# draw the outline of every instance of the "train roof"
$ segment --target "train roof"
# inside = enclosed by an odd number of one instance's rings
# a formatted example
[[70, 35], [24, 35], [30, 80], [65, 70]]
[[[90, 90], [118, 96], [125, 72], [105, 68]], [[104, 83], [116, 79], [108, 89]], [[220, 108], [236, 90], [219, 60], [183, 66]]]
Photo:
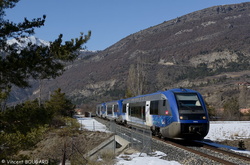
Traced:
[[105, 106], [105, 103], [100, 103], [98, 104], [96, 105], [98, 106]]
[[163, 92], [165, 92], [170, 91], [174, 93], [177, 92], [184, 93], [182, 92], [186, 93], [184, 92], [190, 93], [194, 93], [192, 92], [197, 93], [199, 92], [196, 91], [191, 89], [183, 88], [173, 88], [175, 89], [170, 89], [166, 91]]
[[114, 101], [105, 102], [106, 105], [117, 103], [118, 105], [118, 103], [124, 101], [122, 100], [112, 100]]
[[173, 88], [175, 89], [171, 89], [164, 91], [160, 91], [153, 93], [143, 95], [139, 95], [134, 97], [118, 100], [115, 100], [103, 103], [98, 104], [98, 105], [102, 105], [103, 106], [120, 102], [127, 103], [135, 102], [140, 101], [158, 100], [162, 100], [166, 99], [166, 95], [169, 93], [198, 93], [197, 91], [189, 89], [183, 88]]
[[197, 91], [189, 89], [183, 88], [174, 88], [176, 89], [171, 89], [164, 91], [159, 91], [154, 93], [142, 95], [137, 96], [129, 98], [123, 100], [123, 103], [128, 103], [141, 101], [158, 100], [162, 100], [166, 99], [166, 94], [170, 92], [173, 93], [197, 93]]

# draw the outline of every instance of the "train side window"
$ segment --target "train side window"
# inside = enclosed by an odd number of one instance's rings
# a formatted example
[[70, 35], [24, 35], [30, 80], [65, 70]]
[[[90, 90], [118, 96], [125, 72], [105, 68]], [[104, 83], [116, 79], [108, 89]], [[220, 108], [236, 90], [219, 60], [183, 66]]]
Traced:
[[158, 115], [158, 111], [159, 107], [158, 109], [159, 101], [158, 100], [156, 101], [151, 101], [150, 104], [150, 114], [153, 115]]
[[131, 106], [131, 116], [138, 117], [136, 118], [141, 118], [141, 107], [137, 106], [133, 106], [132, 108]]
[[145, 120], [145, 102], [140, 102], [136, 103], [131, 103], [129, 106], [130, 109], [129, 114], [130, 115], [134, 117], [139, 118]]
[[112, 114], [112, 105], [109, 105], [107, 108], [107, 114]]
[[171, 113], [170, 106], [168, 100], [161, 100], [159, 101], [163, 103], [158, 105], [160, 105], [159, 108], [159, 115], [164, 115], [171, 116], [172, 114]]
[[145, 106], [143, 106], [142, 109], [143, 109], [142, 116], [143, 120], [147, 119], [145, 117]]
[[125, 113], [126, 113], [126, 104], [123, 104], [122, 112]]
[[118, 105], [114, 105], [114, 112], [118, 112]]

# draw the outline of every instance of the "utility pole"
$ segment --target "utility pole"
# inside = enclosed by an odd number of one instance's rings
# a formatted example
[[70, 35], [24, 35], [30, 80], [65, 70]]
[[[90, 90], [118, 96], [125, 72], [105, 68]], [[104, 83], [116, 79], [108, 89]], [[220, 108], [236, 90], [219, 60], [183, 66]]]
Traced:
[[38, 99], [39, 103], [39, 107], [41, 107], [41, 95], [42, 85], [42, 81], [43, 80], [39, 79], [39, 98]]

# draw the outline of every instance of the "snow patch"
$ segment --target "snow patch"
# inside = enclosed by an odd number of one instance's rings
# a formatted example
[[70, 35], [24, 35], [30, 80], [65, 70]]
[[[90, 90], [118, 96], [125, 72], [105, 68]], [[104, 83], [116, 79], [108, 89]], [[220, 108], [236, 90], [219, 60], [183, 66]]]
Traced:
[[30, 43], [32, 43], [32, 45], [44, 46], [48, 46], [51, 44], [47, 41], [45, 41], [41, 39], [39, 39], [34, 36], [32, 36], [25, 38], [21, 38], [20, 41], [14, 38], [12, 39], [7, 41], [7, 44], [11, 45], [15, 44], [19, 47], [18, 48], [22, 49], [26, 47], [28, 47], [26, 46]]
[[213, 21], [207, 21], [209, 22], [204, 22], [201, 24], [203, 27], [207, 27], [207, 26], [217, 23]]
[[175, 35], [179, 35], [183, 33], [193, 32], [192, 31], [194, 30], [192, 29], [185, 29], [180, 31], [179, 30], [176, 34], [175, 32]]
[[209, 139], [213, 141], [233, 140], [243, 139], [246, 138], [250, 138], [250, 121], [213, 121], [211, 122], [210, 123], [210, 127], [208, 135], [204, 138], [207, 139]]
[[[131, 155], [121, 155], [117, 158], [118, 162], [116, 165], [137, 165], [141, 164], [146, 165], [179, 165], [181, 164], [175, 161], [169, 161], [161, 159], [161, 157], [166, 156], [166, 154], [162, 152], [158, 151], [157, 150], [154, 154], [154, 156], [150, 156], [144, 153], [135, 153]], [[123, 158], [126, 157], [126, 160]]]
[[81, 124], [81, 126], [88, 130], [93, 131], [107, 132], [111, 132], [109, 131], [108, 131], [107, 127], [99, 122], [92, 118], [77, 118], [79, 123]]

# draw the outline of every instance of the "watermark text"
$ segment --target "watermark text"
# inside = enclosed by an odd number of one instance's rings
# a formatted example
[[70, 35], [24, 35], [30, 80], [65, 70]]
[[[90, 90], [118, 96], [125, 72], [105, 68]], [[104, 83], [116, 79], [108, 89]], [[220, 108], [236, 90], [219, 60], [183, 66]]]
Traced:
[[21, 165], [26, 164], [24, 165], [29, 165], [44, 164], [49, 164], [49, 160], [43, 160], [45, 159], [38, 160], [40, 159], [24, 160], [14, 160], [8, 159], [10, 160], [6, 159], [2, 159], [0, 162], [0, 164], [19, 165], [19, 164]]

